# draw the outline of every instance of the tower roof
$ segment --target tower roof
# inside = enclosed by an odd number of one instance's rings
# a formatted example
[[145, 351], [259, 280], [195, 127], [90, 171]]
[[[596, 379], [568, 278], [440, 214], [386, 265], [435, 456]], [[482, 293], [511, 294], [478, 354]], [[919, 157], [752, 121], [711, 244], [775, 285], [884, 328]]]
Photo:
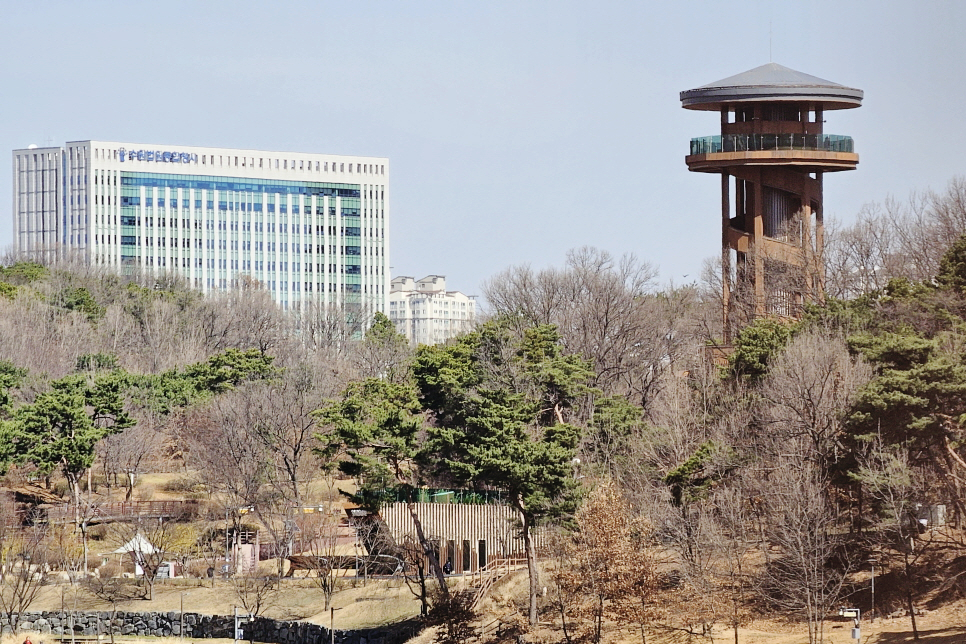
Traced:
[[788, 68], [775, 63], [769, 63], [736, 75], [679, 93], [683, 108], [716, 111], [726, 105], [745, 102], [786, 101], [821, 103], [824, 109], [843, 109], [859, 107], [864, 95], [862, 90], [845, 86]]

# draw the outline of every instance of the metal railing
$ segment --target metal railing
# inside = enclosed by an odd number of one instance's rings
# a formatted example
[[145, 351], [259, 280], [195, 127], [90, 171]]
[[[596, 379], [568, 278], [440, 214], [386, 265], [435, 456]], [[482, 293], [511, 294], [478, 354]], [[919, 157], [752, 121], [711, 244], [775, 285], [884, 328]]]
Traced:
[[[116, 521], [139, 517], [166, 518], [185, 516], [195, 516], [200, 506], [199, 502], [194, 500], [187, 501], [144, 501], [109, 503], [97, 505], [82, 506], [78, 514], [80, 519], [91, 523], [95, 522]], [[68, 504], [47, 508], [47, 521], [51, 523], [61, 523], [73, 521], [75, 516], [75, 507]]]
[[848, 136], [828, 134], [733, 134], [707, 136], [690, 139], [690, 155], [730, 152], [785, 150], [807, 150], [854, 153], [854, 145], [852, 137]]

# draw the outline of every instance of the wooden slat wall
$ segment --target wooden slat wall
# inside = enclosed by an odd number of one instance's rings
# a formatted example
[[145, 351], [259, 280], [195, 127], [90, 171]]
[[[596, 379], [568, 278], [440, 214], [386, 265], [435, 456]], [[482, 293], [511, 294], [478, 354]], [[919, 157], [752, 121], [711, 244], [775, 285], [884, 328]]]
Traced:
[[[449, 559], [448, 542], [454, 542], [455, 556], [453, 562], [455, 572], [477, 570], [481, 564], [479, 560], [479, 541], [485, 541], [486, 561], [524, 556], [524, 545], [519, 533], [518, 513], [510, 506], [494, 504], [480, 505], [469, 505], [438, 503], [416, 503], [416, 511], [427, 539], [440, 541], [441, 562], [445, 563]], [[396, 540], [400, 542], [407, 536], [415, 537], [415, 527], [406, 503], [395, 503], [382, 507], [380, 515]], [[470, 549], [470, 567], [464, 567], [463, 541], [468, 541]], [[539, 529], [534, 536], [535, 546], [539, 549], [546, 539]]]

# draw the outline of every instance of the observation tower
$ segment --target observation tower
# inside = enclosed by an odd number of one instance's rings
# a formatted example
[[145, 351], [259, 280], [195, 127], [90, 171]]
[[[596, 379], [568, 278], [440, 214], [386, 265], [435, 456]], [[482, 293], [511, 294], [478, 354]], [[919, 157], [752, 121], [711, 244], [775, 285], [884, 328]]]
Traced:
[[864, 92], [771, 63], [679, 94], [684, 109], [720, 112], [721, 134], [692, 138], [686, 163], [690, 171], [721, 174], [722, 234], [722, 292], [725, 341], [730, 343], [733, 331], [760, 317], [797, 318], [804, 303], [821, 301], [824, 289], [823, 248], [823, 177], [826, 172], [854, 170], [859, 162], [851, 137], [824, 133], [825, 111], [860, 107]]

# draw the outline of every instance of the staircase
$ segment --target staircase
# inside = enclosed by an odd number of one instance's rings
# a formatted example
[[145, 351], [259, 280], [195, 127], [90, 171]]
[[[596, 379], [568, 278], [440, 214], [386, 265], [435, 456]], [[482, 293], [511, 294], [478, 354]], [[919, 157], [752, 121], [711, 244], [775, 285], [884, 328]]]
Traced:
[[518, 570], [526, 568], [526, 559], [501, 559], [489, 561], [486, 567], [471, 573], [469, 581], [469, 589], [473, 591], [472, 607], [476, 608], [493, 585]]

